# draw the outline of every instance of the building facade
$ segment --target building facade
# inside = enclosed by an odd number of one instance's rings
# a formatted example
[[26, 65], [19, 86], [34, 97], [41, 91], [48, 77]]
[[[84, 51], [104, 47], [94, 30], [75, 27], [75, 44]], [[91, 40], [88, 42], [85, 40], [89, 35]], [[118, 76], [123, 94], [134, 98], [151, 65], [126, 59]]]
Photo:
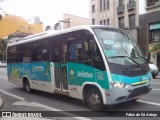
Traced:
[[156, 52], [148, 52], [158, 43], [160, 43], [160, 0], [142, 0], [140, 4], [144, 6], [142, 11], [140, 12], [139, 21], [139, 43], [146, 56], [148, 56], [150, 59], [159, 69], [160, 71], [160, 54]]
[[16, 32], [20, 32], [32, 34], [38, 33], [43, 31], [43, 26], [42, 22], [38, 22], [36, 21], [35, 23], [35, 20], [30, 21], [30, 22], [23, 18], [22, 17], [8, 14], [4, 14], [4, 16], [3, 14], [0, 20], [0, 39], [5, 38], [9, 37], [7, 36], [9, 35]]
[[65, 29], [76, 26], [81, 25], [89, 25], [89, 19], [88, 18], [84, 18], [79, 16], [72, 15], [70, 14], [64, 13], [62, 17], [58, 22], [54, 23], [52, 24], [54, 25], [49, 25], [45, 26], [45, 31], [50, 30], [58, 30]]
[[0, 0], [0, 39], [7, 38], [11, 34], [18, 33], [29, 34], [33, 34], [38, 33], [43, 31], [43, 25], [41, 21], [40, 23], [40, 19], [39, 16], [34, 16], [29, 20], [27, 20], [19, 16], [14, 15], [10, 14], [7, 14], [6, 9], [6, 4], [5, 0]]
[[63, 28], [65, 29], [71, 27], [73, 27], [79, 25], [89, 25], [89, 19], [78, 16], [73, 15], [64, 13], [63, 16], [63, 20], [67, 22], [63, 24]]
[[140, 0], [90, 0], [89, 7], [90, 5], [90, 24], [95, 25], [93, 24], [102, 25], [108, 25], [114, 27], [128, 30], [135, 38], [137, 41], [138, 35], [138, 29], [137, 29], [139, 25], [139, 5], [138, 1]]

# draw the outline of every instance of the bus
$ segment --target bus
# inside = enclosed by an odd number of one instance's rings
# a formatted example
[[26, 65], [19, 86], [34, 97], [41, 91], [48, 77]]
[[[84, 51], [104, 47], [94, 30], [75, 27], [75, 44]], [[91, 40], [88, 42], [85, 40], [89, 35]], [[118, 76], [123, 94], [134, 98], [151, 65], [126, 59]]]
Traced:
[[131, 34], [123, 30], [103, 25], [86, 25], [82, 26], [78, 26], [70, 28], [56, 32], [49, 31], [34, 35], [24, 38], [19, 42], [8, 45], [7, 50], [7, 72], [9, 81], [24, 88], [27, 92], [31, 92], [33, 89], [47, 92], [65, 95], [74, 98], [82, 100], [86, 103], [89, 108], [95, 111], [99, 111], [103, 110], [105, 106], [118, 104], [124, 102], [137, 100], [139, 98], [143, 95], [148, 93], [152, 90], [151, 83], [151, 75], [149, 67], [139, 46]]

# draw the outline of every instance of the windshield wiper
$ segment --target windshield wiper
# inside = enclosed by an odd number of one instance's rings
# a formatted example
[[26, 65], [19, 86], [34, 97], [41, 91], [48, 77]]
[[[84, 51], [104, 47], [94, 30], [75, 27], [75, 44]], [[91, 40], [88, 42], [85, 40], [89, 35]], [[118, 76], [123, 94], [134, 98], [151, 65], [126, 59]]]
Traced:
[[138, 56], [133, 58], [140, 58], [138, 57], [142, 58], [145, 63], [148, 63], [146, 59], [142, 56]]
[[107, 58], [116, 58], [123, 57], [121, 58], [127, 57], [128, 58], [138, 65], [138, 69], [140, 66], [140, 64], [136, 62], [136, 61], [131, 58], [127, 56], [111, 56]]

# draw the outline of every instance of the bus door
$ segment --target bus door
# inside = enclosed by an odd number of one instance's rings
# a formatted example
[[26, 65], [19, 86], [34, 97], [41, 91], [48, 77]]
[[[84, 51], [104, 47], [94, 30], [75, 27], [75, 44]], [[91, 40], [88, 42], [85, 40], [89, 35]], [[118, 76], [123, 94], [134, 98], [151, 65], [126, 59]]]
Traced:
[[66, 58], [65, 55], [66, 50], [64, 49], [67, 49], [65, 44], [63, 43], [58, 43], [60, 44], [56, 44], [56, 46], [54, 46], [56, 50], [52, 51], [55, 52], [57, 59], [54, 63], [56, 64], [54, 64], [55, 78], [55, 82], [56, 92], [59, 92], [63, 94], [68, 94], [68, 88], [67, 73], [67, 66], [65, 58]]

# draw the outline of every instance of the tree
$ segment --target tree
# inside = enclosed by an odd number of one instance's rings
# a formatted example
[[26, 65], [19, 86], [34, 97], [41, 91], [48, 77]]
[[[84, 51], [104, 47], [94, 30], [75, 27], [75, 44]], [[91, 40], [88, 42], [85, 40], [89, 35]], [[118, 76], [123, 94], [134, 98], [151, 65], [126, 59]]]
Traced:
[[156, 44], [150, 51], [151, 52], [155, 52], [160, 53], [160, 43]]
[[0, 61], [5, 61], [6, 55], [6, 54], [7, 40], [5, 39], [0, 39]]

